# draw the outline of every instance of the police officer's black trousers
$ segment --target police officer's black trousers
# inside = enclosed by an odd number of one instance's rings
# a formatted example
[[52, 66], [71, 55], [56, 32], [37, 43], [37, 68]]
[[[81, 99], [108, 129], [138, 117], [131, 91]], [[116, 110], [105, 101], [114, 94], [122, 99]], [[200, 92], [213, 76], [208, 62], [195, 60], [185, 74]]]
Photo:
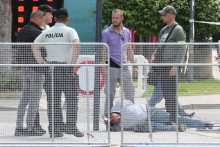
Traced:
[[[75, 126], [77, 121], [78, 101], [78, 97], [79, 79], [77, 74], [73, 74], [72, 71], [72, 67], [55, 67], [54, 70], [54, 83], [53, 87], [54, 91], [54, 101], [53, 99], [54, 109], [53, 109], [52, 105], [52, 75], [51, 71], [47, 72], [45, 79], [45, 89], [47, 96], [47, 100], [49, 127], [49, 133], [51, 133], [52, 127], [52, 119], [54, 119], [54, 130], [60, 132], [61, 132], [64, 125], [62, 112], [61, 103], [61, 97], [62, 91], [65, 95], [65, 103], [67, 104], [66, 117], [66, 125], [69, 129], [70, 128]], [[54, 113], [54, 118], [52, 118], [52, 110]]]
[[176, 122], [176, 113], [177, 115], [176, 106], [176, 100], [177, 102], [176, 94], [177, 90], [176, 81], [176, 76], [169, 76], [169, 75], [171, 68], [172, 67], [162, 67], [160, 71], [161, 81], [162, 86], [163, 94], [165, 101], [166, 110], [169, 114], [170, 112], [170, 121], [172, 122]]

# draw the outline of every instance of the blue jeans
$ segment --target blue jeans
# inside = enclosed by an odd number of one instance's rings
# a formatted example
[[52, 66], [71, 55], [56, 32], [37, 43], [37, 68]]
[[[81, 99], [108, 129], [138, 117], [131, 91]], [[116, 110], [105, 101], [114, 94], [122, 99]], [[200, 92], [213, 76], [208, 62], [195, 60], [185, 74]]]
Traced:
[[[166, 125], [169, 121], [170, 123], [170, 114], [165, 111], [162, 110], [154, 107], [151, 107], [150, 110], [151, 119], [152, 125], [155, 125], [156, 129], [156, 131], [172, 131], [173, 125]], [[205, 128], [205, 124], [206, 122], [202, 120], [197, 119], [183, 116], [178, 116], [178, 120], [179, 124], [184, 124], [189, 128]]]
[[[149, 102], [150, 107], [155, 107], [156, 104], [160, 102], [163, 98], [163, 93], [161, 85], [161, 81], [159, 80], [157, 84], [154, 88], [154, 90], [153, 94], [150, 99]], [[180, 104], [178, 100], [177, 103], [178, 101], [178, 115], [181, 116], [185, 116], [186, 114], [186, 113]]]

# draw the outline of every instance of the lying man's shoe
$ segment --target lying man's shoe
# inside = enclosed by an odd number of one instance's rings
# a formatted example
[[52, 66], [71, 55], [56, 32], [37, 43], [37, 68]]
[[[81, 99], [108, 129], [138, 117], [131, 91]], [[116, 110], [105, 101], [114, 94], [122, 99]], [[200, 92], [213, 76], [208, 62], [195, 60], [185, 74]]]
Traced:
[[[182, 124], [178, 124], [178, 132], [185, 132], [186, 130], [186, 125]], [[175, 125], [173, 125], [171, 129], [171, 131], [177, 131], [177, 126]]]
[[178, 127], [178, 131], [181, 132], [185, 132], [186, 130], [186, 125], [184, 124], [179, 124]]
[[214, 124], [210, 123], [205, 123], [205, 128], [212, 129], [213, 129]]
[[188, 114], [190, 113], [186, 113], [184, 116], [190, 117], [190, 118], [194, 116], [195, 114], [195, 112], [192, 113]]

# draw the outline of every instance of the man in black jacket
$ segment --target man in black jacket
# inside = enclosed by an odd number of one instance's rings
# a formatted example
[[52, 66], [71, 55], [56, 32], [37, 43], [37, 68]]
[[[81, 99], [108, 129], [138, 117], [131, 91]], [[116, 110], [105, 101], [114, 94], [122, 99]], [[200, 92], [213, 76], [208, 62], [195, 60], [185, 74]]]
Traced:
[[[45, 78], [43, 73], [40, 67], [24, 67], [22, 68], [23, 80], [23, 89], [22, 96], [20, 102], [18, 106], [17, 117], [15, 133], [15, 136], [41, 136], [46, 133], [39, 124], [39, 102], [41, 97], [44, 80]], [[42, 29], [40, 27], [42, 24], [44, 15], [42, 11], [38, 10], [31, 13], [29, 23], [22, 28], [19, 32], [17, 38], [17, 42], [22, 42], [26, 43], [28, 42], [32, 43], [39, 34], [41, 34]], [[16, 48], [16, 63], [19, 64], [37, 64], [32, 52], [31, 45], [18, 45]], [[27, 105], [29, 105], [27, 112], [27, 117], [26, 121], [27, 125], [25, 129], [23, 127], [23, 123], [25, 112]], [[35, 121], [35, 117], [37, 117], [37, 122], [33, 122]]]

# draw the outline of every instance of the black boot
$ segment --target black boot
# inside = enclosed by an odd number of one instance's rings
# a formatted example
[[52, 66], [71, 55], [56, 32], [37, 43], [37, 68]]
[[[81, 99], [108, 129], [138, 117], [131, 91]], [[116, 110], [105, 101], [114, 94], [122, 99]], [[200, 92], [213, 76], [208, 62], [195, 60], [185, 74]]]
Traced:
[[205, 128], [212, 129], [213, 129], [214, 124], [210, 123], [205, 123]]
[[76, 125], [72, 125], [74, 126], [69, 127], [71, 126], [66, 126], [66, 128], [65, 133], [68, 134], [72, 134], [77, 137], [82, 137], [85, 135], [78, 130]]
[[41, 125], [36, 125], [32, 127], [34, 128], [34, 129], [39, 132], [45, 134], [46, 132], [47, 131], [43, 129]]
[[191, 117], [190, 118], [194, 116], [195, 114], [195, 112], [191, 113], [187, 113], [183, 116]]
[[[64, 136], [60, 128], [56, 126], [54, 126], [54, 138], [61, 137], [63, 137]], [[48, 128], [51, 139], [53, 137], [52, 133], [53, 134], [52, 130], [52, 126], [49, 126]]]

